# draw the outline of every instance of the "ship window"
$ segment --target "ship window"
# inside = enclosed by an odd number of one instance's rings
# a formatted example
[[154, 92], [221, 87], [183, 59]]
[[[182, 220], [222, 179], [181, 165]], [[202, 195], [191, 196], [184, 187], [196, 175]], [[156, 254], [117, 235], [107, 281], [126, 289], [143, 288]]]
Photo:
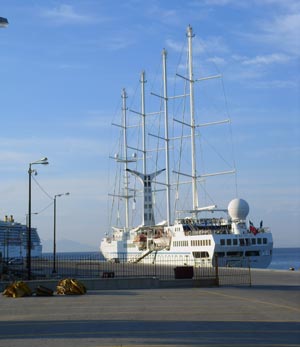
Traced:
[[227, 245], [231, 245], [231, 239], [227, 239], [226, 242]]
[[263, 238], [263, 244], [267, 244], [267, 239], [265, 238]]
[[245, 245], [245, 240], [244, 239], [240, 239], [240, 245], [243, 246]]
[[256, 250], [252, 251], [246, 251], [245, 254], [247, 256], [259, 256], [260, 255], [259, 251], [254, 251]]
[[194, 259], [195, 258], [207, 258], [209, 257], [209, 253], [207, 252], [193, 252]]
[[223, 247], [225, 244], [225, 239], [221, 239], [220, 242], [220, 243]]
[[217, 252], [215, 253], [217, 257], [224, 257], [225, 256], [225, 252]]
[[174, 247], [181, 247], [188, 246], [188, 241], [174, 241], [173, 244]]
[[255, 245], [256, 243], [256, 239], [252, 238], [252, 245]]
[[231, 252], [227, 252], [227, 256], [234, 256], [239, 257], [243, 256], [243, 252], [238, 252], [240, 251], [232, 252], [234, 251]]
[[238, 244], [238, 240], [237, 239], [233, 239], [233, 245], [237, 245]]
[[257, 241], [258, 244], [261, 244], [262, 243], [262, 239], [260, 238], [258, 238]]

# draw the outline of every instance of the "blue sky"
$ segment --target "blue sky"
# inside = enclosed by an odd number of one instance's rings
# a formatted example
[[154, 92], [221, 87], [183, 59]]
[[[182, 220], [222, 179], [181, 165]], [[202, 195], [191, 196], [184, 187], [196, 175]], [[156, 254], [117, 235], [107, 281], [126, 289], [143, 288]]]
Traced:
[[[17, 221], [24, 222], [28, 203], [28, 164], [45, 156], [49, 158], [49, 166], [36, 166], [39, 175], [34, 178], [50, 196], [70, 191], [70, 196], [61, 197], [57, 202], [57, 238], [73, 240], [97, 249], [103, 235], [108, 229], [108, 186], [110, 171], [109, 155], [114, 141], [111, 124], [120, 105], [121, 89], [126, 86], [130, 100], [138, 83], [140, 72], [145, 69], [150, 83], [159, 66], [162, 48], [168, 49], [168, 58], [174, 62], [185, 39], [186, 26], [191, 23], [195, 34], [195, 59], [206, 66], [210, 64], [223, 75], [229, 114], [232, 120], [232, 128], [238, 174], [238, 192], [250, 205], [250, 218], [257, 224], [261, 219], [272, 228], [275, 246], [300, 246], [300, 127], [299, 84], [300, 62], [300, 3], [296, 0], [201, 0], [144, 1], [138, 0], [118, 1], [90, 0], [62, 1], [0, 0], [0, 15], [9, 19], [9, 27], [0, 30], [0, 71], [1, 75], [0, 108], [2, 133], [0, 140], [0, 217], [13, 214]], [[37, 226], [42, 240], [51, 240], [53, 231], [53, 209], [50, 198], [33, 181], [32, 196], [32, 211], [41, 213], [32, 217], [33, 226]]]

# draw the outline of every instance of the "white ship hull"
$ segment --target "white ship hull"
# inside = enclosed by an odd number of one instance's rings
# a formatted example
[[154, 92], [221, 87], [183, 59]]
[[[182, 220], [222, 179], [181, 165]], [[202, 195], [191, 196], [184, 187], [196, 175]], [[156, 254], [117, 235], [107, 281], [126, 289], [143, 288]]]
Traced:
[[254, 235], [250, 233], [239, 235], [232, 234], [187, 236], [183, 235], [175, 236], [169, 239], [169, 244], [156, 248], [151, 246], [157, 239], [151, 239], [147, 240], [148, 244], [144, 249], [140, 250], [139, 244], [134, 241], [134, 237], [130, 237], [130, 232], [125, 232], [120, 240], [116, 240], [107, 237], [102, 240], [100, 248], [103, 255], [108, 261], [120, 261], [163, 264], [168, 265], [188, 265], [200, 267], [218, 266], [223, 267], [241, 267], [266, 268], [270, 265], [272, 258], [273, 241], [271, 233], [263, 232]]

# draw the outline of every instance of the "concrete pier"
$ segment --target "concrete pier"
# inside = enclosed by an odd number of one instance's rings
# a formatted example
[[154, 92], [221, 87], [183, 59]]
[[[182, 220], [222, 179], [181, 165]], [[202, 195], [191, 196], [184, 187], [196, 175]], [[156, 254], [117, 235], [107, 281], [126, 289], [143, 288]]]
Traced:
[[89, 290], [86, 295], [78, 296], [29, 297], [15, 299], [0, 296], [0, 347], [27, 347], [53, 346], [57, 347], [142, 346], [281, 346], [300, 346], [300, 271], [252, 270], [252, 286], [201, 287], [183, 288], [131, 289]]

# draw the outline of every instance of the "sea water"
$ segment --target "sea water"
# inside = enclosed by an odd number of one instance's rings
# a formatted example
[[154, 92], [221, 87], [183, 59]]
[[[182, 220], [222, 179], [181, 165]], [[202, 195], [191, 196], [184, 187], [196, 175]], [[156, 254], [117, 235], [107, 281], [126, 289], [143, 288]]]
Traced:
[[269, 267], [269, 269], [273, 269], [286, 270], [292, 268], [299, 271], [300, 269], [300, 248], [274, 248], [273, 250], [273, 254], [272, 261]]

